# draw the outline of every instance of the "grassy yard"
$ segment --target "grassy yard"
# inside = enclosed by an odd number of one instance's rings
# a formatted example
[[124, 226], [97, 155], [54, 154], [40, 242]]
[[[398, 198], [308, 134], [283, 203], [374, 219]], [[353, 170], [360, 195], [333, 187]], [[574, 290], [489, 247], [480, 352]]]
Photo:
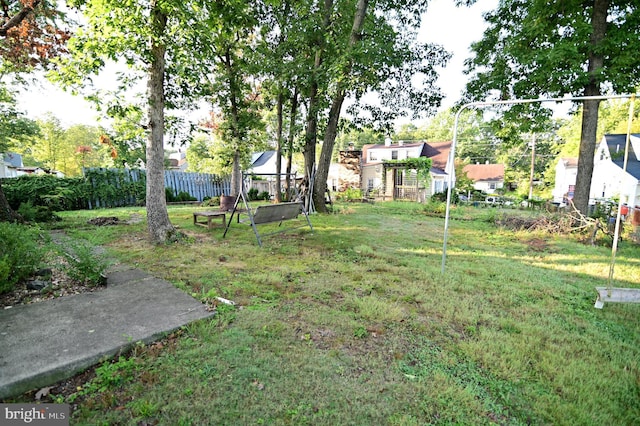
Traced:
[[[422, 206], [408, 203], [340, 204], [335, 214], [312, 216], [314, 232], [303, 229], [266, 238], [260, 249], [249, 226], [234, 223], [225, 240], [220, 229], [210, 230], [192, 225], [192, 207], [170, 207], [170, 219], [190, 237], [183, 243], [154, 247], [146, 241], [145, 223], [112, 227], [91, 227], [85, 221], [94, 216], [115, 216], [125, 220], [141, 209], [65, 213], [62, 225], [70, 235], [105, 246], [112, 256], [168, 280], [204, 302], [219, 296], [238, 302], [239, 308], [221, 306], [215, 319], [192, 324], [153, 346], [136, 348], [130, 355], [97, 368], [94, 380], [66, 401], [77, 403], [72, 424], [160, 424], [167, 425], [244, 424], [341, 425], [506, 424], [631, 425], [640, 423], [640, 305], [607, 304], [603, 310], [594, 310], [595, 286], [606, 285], [611, 254], [610, 247], [582, 245], [574, 237], [513, 232], [495, 227], [488, 219], [497, 213], [491, 209], [454, 211], [450, 229], [446, 275], [440, 274], [444, 219], [427, 216]], [[623, 241], [619, 248], [615, 274], [617, 287], [640, 287], [640, 248]]]

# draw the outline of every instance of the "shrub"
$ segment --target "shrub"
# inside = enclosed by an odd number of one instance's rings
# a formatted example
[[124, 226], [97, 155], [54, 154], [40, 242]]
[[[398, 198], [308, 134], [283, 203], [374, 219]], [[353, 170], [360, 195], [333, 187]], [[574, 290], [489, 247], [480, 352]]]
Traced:
[[180, 202], [195, 201], [198, 199], [196, 198], [191, 196], [188, 192], [184, 191], [180, 191], [177, 195], [176, 197], [176, 201]]
[[87, 243], [71, 243], [61, 250], [61, 254], [67, 262], [65, 271], [71, 280], [91, 286], [95, 286], [104, 284], [105, 276], [105, 271], [107, 267], [107, 263], [103, 256], [97, 255], [92, 246]]
[[3, 180], [3, 189], [9, 203], [14, 210], [18, 210], [21, 204], [30, 203], [34, 206], [46, 206], [52, 211], [59, 211], [85, 208], [87, 203], [87, 198], [89, 194], [89, 188], [85, 181], [81, 178], [59, 178], [50, 175], [36, 176], [25, 175], [20, 177]]
[[38, 268], [40, 262], [48, 250], [48, 242], [43, 237], [38, 228], [22, 225], [4, 222], [0, 222], [0, 293], [11, 291], [17, 283], [24, 281], [32, 275]]
[[347, 188], [345, 191], [340, 194], [340, 197], [346, 201], [361, 201], [363, 197], [362, 190], [357, 188]]
[[264, 191], [259, 194], [257, 199], [260, 200], [265, 200], [267, 201], [271, 199], [270, 194], [268, 191]]
[[174, 192], [173, 188], [167, 187], [165, 187], [165, 194], [166, 202], [173, 202], [177, 201]]
[[[431, 200], [439, 202], [446, 202], [447, 200], [447, 191], [441, 191], [443, 192], [438, 192], [434, 193], [431, 197]], [[451, 196], [451, 201], [454, 205], [455, 204], [459, 203], [459, 195], [456, 191], [452, 191]]]
[[206, 207], [219, 207], [220, 205], [220, 198], [219, 196], [215, 196], [210, 198], [206, 196], [201, 205], [201, 206]]
[[60, 219], [49, 206], [35, 206], [29, 201], [25, 203], [21, 203], [18, 212], [26, 221], [31, 222], [48, 222]]
[[250, 188], [247, 192], [248, 200], [251, 201], [258, 200], [258, 189], [256, 188]]

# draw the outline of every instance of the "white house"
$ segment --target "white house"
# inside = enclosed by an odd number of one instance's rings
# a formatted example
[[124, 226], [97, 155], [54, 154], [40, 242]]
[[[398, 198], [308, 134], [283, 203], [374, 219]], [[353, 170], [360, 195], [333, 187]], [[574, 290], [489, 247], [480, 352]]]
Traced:
[[188, 167], [188, 163], [186, 157], [186, 152], [180, 151], [176, 152], [170, 152], [168, 159], [169, 164], [167, 168], [168, 170], [172, 170], [176, 171], [185, 172]]
[[[626, 140], [626, 134], [616, 134], [614, 135], [605, 135], [599, 144], [595, 154], [590, 194], [590, 200], [609, 199], [616, 197], [620, 197], [621, 202], [633, 206], [640, 206], [640, 134], [631, 134], [626, 172], [623, 168]], [[577, 158], [562, 158], [556, 167], [556, 180], [553, 195], [555, 202], [561, 202], [568, 198], [572, 198], [576, 183], [577, 167]]]
[[9, 153], [0, 154], [0, 178], [7, 178], [16, 177], [20, 174], [18, 169], [23, 167], [22, 158], [20, 154], [13, 153], [7, 152]]
[[578, 159], [574, 157], [569, 158], [561, 158], [555, 168], [556, 173], [555, 180], [555, 185], [552, 194], [554, 202], [559, 203], [566, 202], [567, 198], [572, 198], [574, 193], [576, 180]]
[[633, 206], [640, 206], [640, 134], [631, 134], [626, 171], [623, 170], [626, 140], [626, 134], [616, 134], [614, 135], [605, 135], [596, 150], [590, 195], [592, 199], [619, 197], [620, 202]]
[[[417, 142], [405, 143], [401, 141], [394, 145], [388, 141], [384, 144], [378, 144], [364, 145], [362, 149], [362, 189], [366, 191], [379, 190], [383, 196], [393, 198], [410, 198], [422, 200], [426, 197], [445, 190], [448, 176], [453, 170], [453, 164], [449, 158], [449, 154], [452, 142]], [[432, 166], [430, 172], [430, 187], [419, 189], [415, 173], [409, 173], [402, 168], [392, 168], [384, 165], [385, 161], [403, 159], [425, 157], [432, 159]]]
[[470, 164], [464, 166], [463, 173], [474, 182], [474, 189], [490, 194], [504, 187], [505, 168], [503, 164]]

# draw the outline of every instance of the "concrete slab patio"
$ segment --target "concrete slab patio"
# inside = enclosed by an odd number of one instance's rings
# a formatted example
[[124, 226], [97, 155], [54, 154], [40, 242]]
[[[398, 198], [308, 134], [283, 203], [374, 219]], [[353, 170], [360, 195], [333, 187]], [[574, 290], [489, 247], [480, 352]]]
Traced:
[[193, 321], [209, 317], [215, 314], [206, 310], [204, 305], [168, 282], [154, 277], [141, 270], [121, 266], [107, 275], [107, 285], [105, 289], [90, 293], [86, 293], [0, 310], [0, 399], [12, 397], [33, 389], [46, 386], [69, 377], [138, 342], [151, 342], [176, 329]]

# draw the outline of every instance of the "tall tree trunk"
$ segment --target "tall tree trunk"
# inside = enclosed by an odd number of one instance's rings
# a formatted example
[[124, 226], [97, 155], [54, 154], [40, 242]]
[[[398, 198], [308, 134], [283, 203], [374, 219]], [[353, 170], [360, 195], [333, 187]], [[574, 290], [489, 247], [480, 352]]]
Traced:
[[315, 207], [318, 212], [328, 212], [326, 204], [325, 195], [327, 188], [327, 180], [334, 146], [336, 137], [341, 108], [345, 97], [345, 91], [341, 88], [340, 91], [334, 98], [329, 114], [327, 126], [325, 130], [325, 135], [321, 151], [321, 155], [318, 164], [313, 196]]
[[240, 166], [240, 152], [237, 148], [233, 154], [233, 158], [231, 180], [231, 196], [237, 197], [242, 189], [242, 178]]
[[164, 33], [167, 22], [167, 16], [159, 8], [156, 0], [152, 0], [151, 24], [154, 31], [151, 41], [151, 51], [152, 57], [149, 72], [147, 88], [149, 104], [149, 131], [147, 139], [146, 160], [146, 201], [148, 229], [151, 240], [157, 243], [162, 243], [171, 239], [175, 233], [175, 229], [169, 219], [166, 204], [164, 177], [164, 149], [163, 145], [164, 123], [164, 87], [165, 57], [166, 47], [160, 40], [160, 36]]
[[[342, 72], [344, 77], [339, 84], [330, 110], [319, 162], [314, 189], [313, 199], [318, 212], [327, 212], [325, 197], [329, 169], [334, 148], [341, 108], [346, 95], [346, 89], [343, 81], [347, 80], [347, 76], [351, 73], [353, 66], [352, 58], [348, 58], [347, 63]], [[369, 0], [358, 0], [357, 6], [349, 41], [347, 55], [362, 40], [362, 30], [367, 11]]]
[[[282, 169], [282, 151], [283, 129], [283, 110], [284, 96], [281, 88], [278, 95], [277, 104], [277, 136], [276, 159], [276, 173], [280, 174]], [[281, 191], [281, 177], [278, 175], [275, 182], [275, 201], [278, 203], [282, 201]]]
[[324, 0], [324, 12], [322, 28], [315, 42], [316, 52], [314, 62], [314, 67], [312, 73], [312, 80], [309, 91], [309, 105], [305, 135], [304, 158], [304, 174], [308, 184], [310, 184], [311, 174], [315, 166], [317, 135], [318, 124], [317, 120], [319, 105], [320, 101], [318, 97], [320, 68], [322, 64], [325, 45], [325, 36], [328, 31], [331, 21], [331, 16], [334, 0]]
[[[295, 125], [297, 117], [298, 99], [298, 91], [296, 87], [292, 96], [291, 101], [290, 119], [289, 126], [289, 131], [287, 143], [287, 162], [286, 173], [290, 175], [292, 173], [293, 151], [293, 145], [295, 134]], [[287, 179], [286, 184], [286, 192], [287, 200], [290, 200], [291, 190], [291, 179]], [[297, 182], [293, 182], [294, 186]]]
[[305, 134], [305, 143], [303, 151], [304, 159], [304, 174], [306, 181], [310, 180], [312, 171], [315, 165], [317, 134], [317, 128], [318, 102], [318, 83], [314, 80], [311, 84], [309, 92], [309, 109], [307, 114], [307, 118]]
[[[588, 212], [588, 205], [593, 171], [595, 151], [597, 146], [597, 133], [598, 115], [600, 100], [585, 100], [583, 104], [582, 124], [575, 192], [573, 201], [577, 209], [585, 216]], [[604, 61], [603, 55], [598, 48], [605, 36], [607, 28], [607, 18], [609, 6], [609, 0], [595, 0], [594, 3], [591, 23], [592, 27], [592, 32], [590, 40], [591, 48], [588, 64], [589, 82], [584, 91], [584, 96], [600, 96], [600, 83], [598, 75], [599, 70], [603, 67]]]
[[2, 187], [2, 179], [0, 179], [0, 222], [22, 222], [23, 220], [21, 216], [16, 212], [12, 209], [7, 200]]
[[231, 184], [231, 196], [236, 197], [240, 192], [242, 188], [242, 182], [240, 162], [241, 155], [239, 146], [242, 142], [242, 138], [240, 134], [240, 111], [238, 95], [239, 89], [238, 90], [237, 76], [234, 70], [232, 57], [231, 46], [228, 45], [225, 50], [224, 55], [221, 59], [226, 67], [227, 73], [229, 92], [231, 129], [231, 137], [235, 146], [233, 157]]

